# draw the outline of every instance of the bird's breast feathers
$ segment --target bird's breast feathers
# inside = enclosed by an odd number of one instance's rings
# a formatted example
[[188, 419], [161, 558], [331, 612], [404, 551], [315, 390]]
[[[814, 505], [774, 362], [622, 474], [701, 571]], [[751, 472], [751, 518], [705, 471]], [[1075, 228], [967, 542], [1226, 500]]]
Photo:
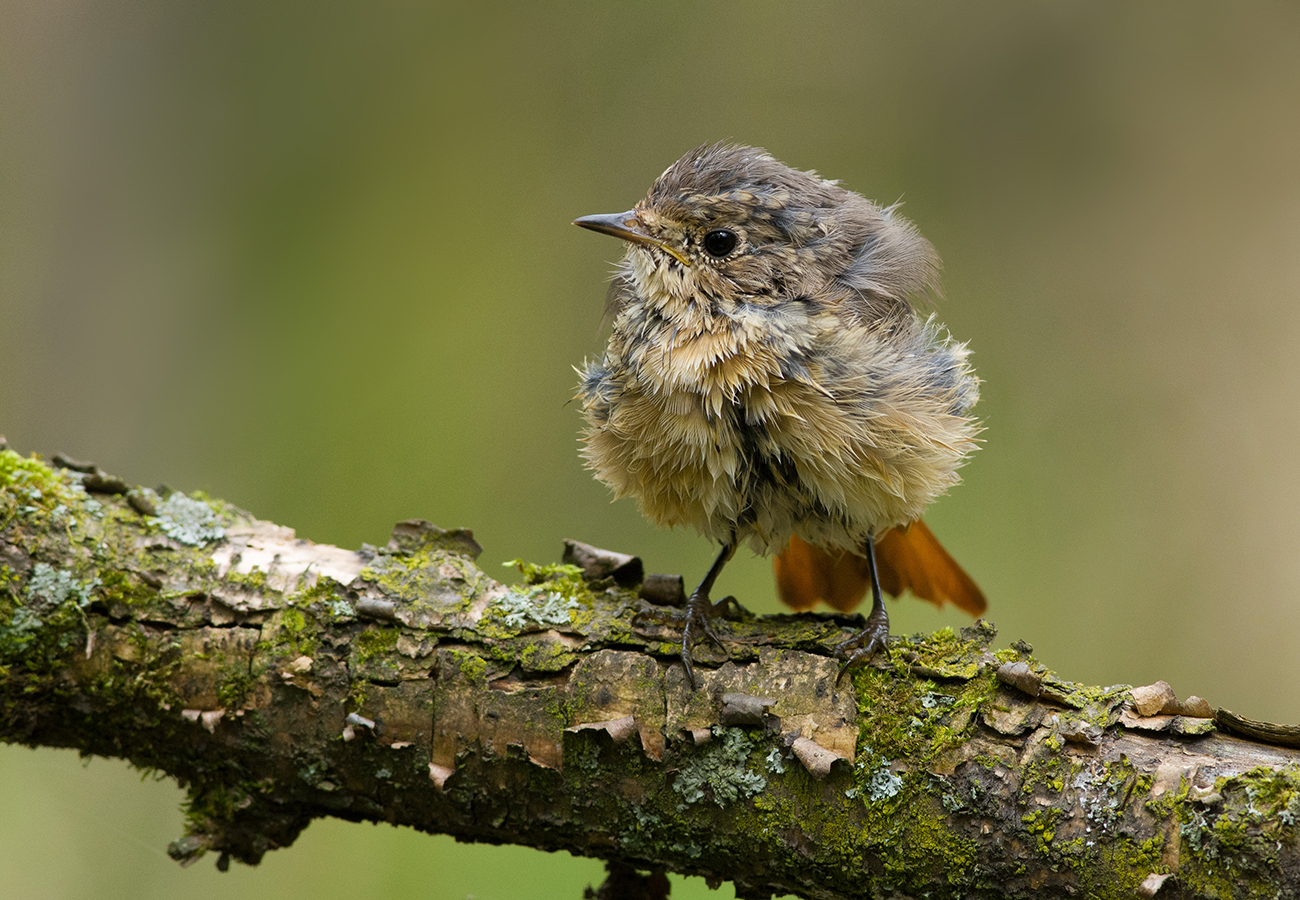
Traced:
[[736, 534], [761, 550], [779, 550], [794, 533], [819, 546], [860, 547], [869, 532], [912, 521], [936, 497], [958, 481], [956, 470], [973, 448], [978, 426], [967, 412], [977, 397], [978, 383], [966, 360], [966, 348], [951, 341], [937, 324], [907, 316], [891, 321], [861, 322], [807, 299], [723, 304], [699, 300], [678, 308], [650, 308], [633, 293], [617, 311], [605, 358], [587, 367], [579, 394], [587, 422], [584, 455], [597, 476], [622, 496], [636, 497], [645, 515], [660, 525], [688, 525], [719, 541]]

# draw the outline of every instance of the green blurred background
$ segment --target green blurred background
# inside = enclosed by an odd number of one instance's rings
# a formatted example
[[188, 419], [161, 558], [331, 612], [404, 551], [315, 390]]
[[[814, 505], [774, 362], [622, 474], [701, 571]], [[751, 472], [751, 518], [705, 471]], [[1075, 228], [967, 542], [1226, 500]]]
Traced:
[[[1175, 689], [1262, 719], [1300, 722], [1300, 354], [1300, 9], [1293, 4], [606, 4], [446, 6], [432, 3], [0, 1], [0, 429], [16, 449], [85, 457], [135, 482], [205, 489], [315, 540], [351, 547], [385, 541], [392, 522], [414, 516], [475, 529], [490, 573], [511, 557], [555, 560], [566, 536], [641, 554], [651, 569], [700, 576], [714, 551], [693, 533], [657, 531], [585, 474], [577, 458], [574, 364], [599, 351], [603, 285], [622, 247], [567, 224], [578, 215], [627, 209], [666, 165], [700, 141], [755, 143], [885, 203], [899, 199], [946, 260], [943, 320], [976, 351], [987, 443], [928, 521], [986, 590], [1003, 643], [1022, 638], [1065, 677], [1095, 683], [1170, 681]], [[7, 897], [577, 897], [600, 864], [513, 848], [464, 847], [408, 831], [321, 821], [257, 869], [176, 868], [162, 850], [183, 827], [174, 784], [143, 781], [122, 763], [0, 746], [0, 874]], [[766, 561], [739, 556], [719, 585], [759, 612], [776, 610]], [[907, 600], [892, 606], [896, 632], [966, 624], [961, 615]], [[699, 879], [678, 883], [676, 896], [706, 896]]]

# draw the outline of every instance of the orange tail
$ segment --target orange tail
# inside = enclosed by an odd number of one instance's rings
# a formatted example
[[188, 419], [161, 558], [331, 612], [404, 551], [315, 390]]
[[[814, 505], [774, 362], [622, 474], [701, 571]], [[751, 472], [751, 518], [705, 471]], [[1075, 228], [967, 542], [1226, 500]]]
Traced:
[[[978, 587], [942, 546], [923, 522], [918, 520], [901, 529], [887, 530], [876, 543], [875, 552], [881, 589], [896, 597], [909, 588], [916, 597], [941, 605], [947, 600], [972, 615], [980, 615], [986, 608], [986, 599]], [[869, 587], [869, 572], [866, 558], [847, 551], [832, 553], [809, 544], [796, 536], [773, 562], [779, 596], [784, 603], [798, 611], [810, 609], [821, 599], [840, 611], [849, 611], [859, 603]]]

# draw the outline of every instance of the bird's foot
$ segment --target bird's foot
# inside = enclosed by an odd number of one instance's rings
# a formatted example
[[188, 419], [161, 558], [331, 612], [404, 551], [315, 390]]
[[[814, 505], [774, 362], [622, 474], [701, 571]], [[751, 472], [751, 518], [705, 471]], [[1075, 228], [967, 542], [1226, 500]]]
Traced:
[[890, 636], [889, 620], [882, 605], [872, 610], [862, 631], [836, 646], [836, 655], [842, 659], [839, 675], [841, 677], [847, 672], [866, 663], [879, 651], [886, 647]]
[[634, 616], [632, 623], [634, 627], [644, 621], [652, 621], [679, 629], [681, 633], [681, 658], [692, 688], [698, 688], [698, 682], [693, 669], [691, 651], [701, 633], [726, 653], [725, 645], [713, 626], [712, 621], [716, 616], [733, 617], [743, 614], [743, 610], [733, 596], [728, 596], [716, 602], [711, 602], [708, 595], [696, 592], [689, 597], [684, 608], [679, 612], [657, 609], [641, 611]]

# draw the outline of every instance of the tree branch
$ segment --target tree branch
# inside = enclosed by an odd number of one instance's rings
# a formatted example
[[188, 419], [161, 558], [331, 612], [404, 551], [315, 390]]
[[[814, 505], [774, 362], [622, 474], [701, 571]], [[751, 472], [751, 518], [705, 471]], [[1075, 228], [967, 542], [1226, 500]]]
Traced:
[[[891, 642], [887, 657], [841, 680], [833, 650], [855, 619], [827, 616], [741, 617], [723, 624], [728, 649], [697, 647], [702, 689], [688, 689], [671, 625], [654, 624], [637, 583], [663, 588], [663, 579], [643, 579], [636, 561], [570, 548], [585, 568], [523, 566], [529, 585], [505, 586], [480, 571], [471, 534], [402, 522], [387, 547], [350, 551], [312, 543], [217, 500], [141, 490], [69, 459], [56, 468], [0, 448], [0, 739], [118, 757], [173, 776], [189, 791], [189, 834], [172, 844], [171, 855], [188, 863], [209, 850], [250, 864], [290, 842], [316, 816], [389, 822], [475, 841], [516, 843], [735, 882], [738, 895], [993, 897], [1151, 896], [1274, 896], [1300, 882], [1300, 760], [1295, 731], [1256, 723], [1151, 689], [1095, 688], [1062, 681], [1035, 661], [1023, 645], [992, 653], [990, 625]], [[1273, 745], [1224, 733], [1226, 727], [1272, 741]]]

